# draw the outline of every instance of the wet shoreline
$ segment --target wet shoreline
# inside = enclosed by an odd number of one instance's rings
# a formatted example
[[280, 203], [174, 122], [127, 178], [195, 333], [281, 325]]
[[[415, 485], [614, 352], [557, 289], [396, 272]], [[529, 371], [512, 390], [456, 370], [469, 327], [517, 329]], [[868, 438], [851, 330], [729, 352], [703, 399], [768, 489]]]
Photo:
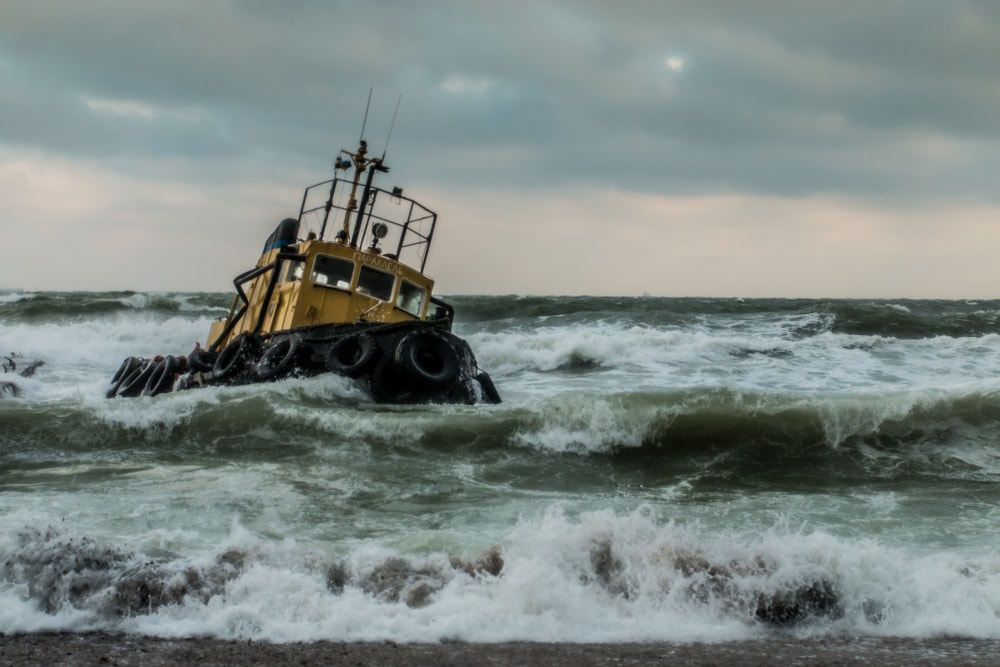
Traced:
[[131, 635], [54, 633], [38, 633], [0, 636], [0, 665], [154, 665], [197, 664], [203, 666], [240, 664], [297, 665], [458, 665], [473, 664], [499, 666], [544, 665], [573, 667], [592, 665], [713, 665], [724, 664], [797, 666], [802, 665], [990, 665], [1000, 663], [1000, 640], [953, 638], [920, 639], [904, 638], [830, 638], [751, 640], [711, 643], [680, 643], [670, 642], [610, 644], [513, 642], [496, 644], [455, 642], [415, 644], [322, 641], [284, 644], [266, 642], [204, 638], [165, 639]]

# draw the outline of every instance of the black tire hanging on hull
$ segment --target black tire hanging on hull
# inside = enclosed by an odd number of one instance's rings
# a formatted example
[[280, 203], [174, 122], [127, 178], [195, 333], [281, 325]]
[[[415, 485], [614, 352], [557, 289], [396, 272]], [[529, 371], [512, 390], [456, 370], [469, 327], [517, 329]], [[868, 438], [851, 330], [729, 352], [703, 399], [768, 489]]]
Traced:
[[278, 337], [265, 349], [255, 368], [257, 376], [263, 380], [272, 380], [279, 379], [288, 375], [296, 368], [303, 345], [302, 337], [296, 334], [292, 334]]
[[399, 371], [425, 386], [437, 389], [455, 381], [460, 372], [459, 354], [444, 335], [432, 329], [422, 329], [407, 334], [398, 344], [395, 351], [395, 361]]
[[324, 359], [326, 370], [354, 379], [361, 377], [369, 370], [377, 352], [377, 345], [373, 337], [365, 332], [360, 334], [345, 336], [331, 345], [328, 349]]
[[125, 381], [135, 370], [142, 366], [144, 360], [137, 357], [128, 357], [123, 361], [118, 370], [113, 377], [106, 393], [106, 398], [112, 398], [117, 395], [120, 388]]
[[116, 396], [123, 397], [134, 397], [138, 396], [143, 392], [150, 377], [157, 367], [157, 363], [151, 360], [143, 360], [142, 365], [134, 369], [120, 384], [117, 391]]
[[155, 396], [172, 390], [175, 377], [182, 369], [182, 365], [179, 359], [173, 355], [168, 355], [158, 362], [150, 375], [142, 392], [143, 396]]
[[248, 334], [241, 334], [229, 343], [219, 355], [213, 367], [214, 379], [226, 382], [231, 382], [244, 379], [248, 366], [256, 354], [258, 346], [253, 337]]
[[409, 389], [408, 384], [399, 376], [394, 359], [391, 355], [385, 355], [376, 362], [369, 376], [371, 394], [374, 400], [379, 403], [414, 403], [414, 398]]
[[501, 398], [497, 389], [489, 374], [485, 371], [481, 371], [477, 374], [476, 379], [479, 383], [482, 395], [485, 402], [493, 404], [498, 404], [502, 402]]
[[198, 348], [190, 353], [187, 358], [189, 371], [194, 372], [204, 373], [212, 371], [217, 355], [204, 349]]

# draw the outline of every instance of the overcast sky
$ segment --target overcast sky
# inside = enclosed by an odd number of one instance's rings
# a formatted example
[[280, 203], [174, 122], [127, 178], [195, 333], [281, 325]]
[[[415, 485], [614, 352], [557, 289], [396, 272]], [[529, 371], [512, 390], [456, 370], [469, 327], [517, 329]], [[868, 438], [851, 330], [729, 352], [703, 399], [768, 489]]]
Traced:
[[255, 264], [261, 244], [280, 219], [297, 213], [303, 187], [332, 176], [332, 160], [340, 149], [356, 147], [370, 88], [374, 91], [365, 135], [374, 150], [382, 152], [398, 97], [402, 97], [381, 186], [397, 185], [440, 215], [428, 266], [440, 293], [971, 298], [1000, 297], [1000, 3], [993, 0], [521, 0], [337, 1], [307, 0], [3, 0], [0, 17], [0, 287], [34, 290], [105, 289], [228, 291], [233, 276]]

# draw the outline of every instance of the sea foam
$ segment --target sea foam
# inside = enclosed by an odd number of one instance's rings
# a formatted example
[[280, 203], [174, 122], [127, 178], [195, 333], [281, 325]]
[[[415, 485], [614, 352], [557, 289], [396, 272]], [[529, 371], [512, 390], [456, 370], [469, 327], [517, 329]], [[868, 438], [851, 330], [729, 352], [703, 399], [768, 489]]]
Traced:
[[602, 510], [573, 517], [554, 506], [542, 516], [525, 517], [488, 556], [448, 554], [402, 555], [375, 545], [359, 545], [340, 559], [292, 541], [270, 542], [235, 529], [216, 552], [176, 559], [153, 559], [55, 527], [22, 530], [17, 543], [4, 543], [3, 623], [6, 631], [104, 629], [171, 637], [209, 635], [233, 639], [383, 641], [717, 641], [770, 636], [777, 631], [805, 636], [850, 634], [925, 637], [945, 634], [985, 638], [1000, 638], [996, 592], [1000, 586], [1000, 562], [993, 555], [970, 558], [955, 554], [909, 555], [869, 540], [844, 539], [822, 532], [794, 531], [777, 524], [763, 535], [714, 534], [659, 517], [648, 507], [624, 515]]

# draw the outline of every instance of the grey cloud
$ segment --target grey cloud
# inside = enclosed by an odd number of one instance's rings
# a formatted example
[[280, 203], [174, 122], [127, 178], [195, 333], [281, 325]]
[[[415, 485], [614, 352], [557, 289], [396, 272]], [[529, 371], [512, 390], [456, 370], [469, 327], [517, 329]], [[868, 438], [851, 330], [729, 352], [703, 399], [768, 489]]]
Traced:
[[[455, 182], [525, 184], [590, 183], [673, 193], [735, 190], [790, 195], [835, 191], [868, 196], [964, 196], [998, 201], [982, 175], [998, 170], [996, 151], [1000, 128], [1000, 5], [986, 1], [808, 2], [797, 0], [666, 2], [381, 2], [212, 2], [134, 3], [109, 1], [101, 3], [9, 3], [0, 8], [0, 75], [5, 79], [0, 141], [97, 154], [125, 150], [156, 155], [282, 155], [287, 163], [326, 160], [358, 131], [369, 85], [377, 90], [368, 135], [376, 146], [384, 140], [398, 92], [404, 99], [392, 146], [419, 155], [420, 167]], [[168, 111], [147, 121], [102, 116], [79, 102], [85, 95], [134, 100]], [[905, 148], [913, 138], [941, 142], [958, 155], [940, 163]], [[513, 164], [498, 163], [494, 156], [504, 150], [519, 156]], [[680, 72], [666, 67], [667, 57], [683, 58]], [[169, 110], [203, 109], [197, 120]]]

